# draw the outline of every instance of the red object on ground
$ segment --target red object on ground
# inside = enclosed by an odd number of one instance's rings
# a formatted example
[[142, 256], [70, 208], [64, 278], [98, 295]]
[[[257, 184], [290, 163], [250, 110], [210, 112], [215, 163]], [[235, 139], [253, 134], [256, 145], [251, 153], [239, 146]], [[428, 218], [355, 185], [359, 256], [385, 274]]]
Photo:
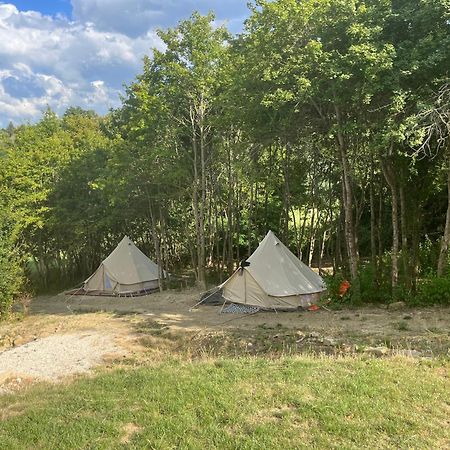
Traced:
[[350, 287], [350, 284], [348, 280], [344, 280], [341, 284], [339, 288], [339, 294], [342, 298], [345, 295]]
[[320, 310], [320, 307], [317, 305], [314, 304], [308, 307], [308, 311], [316, 311]]

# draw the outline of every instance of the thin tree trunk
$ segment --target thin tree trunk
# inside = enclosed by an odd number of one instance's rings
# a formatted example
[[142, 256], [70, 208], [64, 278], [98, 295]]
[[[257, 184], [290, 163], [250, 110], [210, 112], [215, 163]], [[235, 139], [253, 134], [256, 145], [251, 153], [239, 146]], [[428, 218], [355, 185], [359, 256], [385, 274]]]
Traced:
[[306, 224], [308, 212], [308, 208], [306, 207], [305, 206], [305, 211], [303, 217], [303, 218], [300, 235], [299, 239], [300, 245], [300, 249], [299, 256], [298, 254], [299, 259], [303, 259], [303, 250], [302, 252], [303, 246], [303, 242], [305, 235]]
[[375, 205], [373, 184], [374, 172], [373, 159], [372, 162], [372, 170], [370, 182], [370, 211], [371, 215], [370, 219], [371, 231], [371, 254], [372, 264], [374, 272], [373, 281], [374, 285], [378, 284], [377, 283], [377, 279], [378, 267], [377, 260], [376, 237], [376, 220]]
[[218, 204], [217, 200], [219, 197], [219, 195], [216, 195], [214, 203], [215, 226], [215, 236], [214, 234], [215, 240], [216, 262], [216, 270], [221, 282], [221, 274], [220, 253], [220, 236], [219, 223], [218, 218], [219, 220]]
[[421, 218], [420, 210], [420, 206], [416, 206], [417, 209], [413, 215], [411, 238], [411, 287], [414, 292], [416, 291], [417, 280], [419, 268], [419, 263], [418, 265], [419, 257], [419, 250], [420, 238], [419, 234], [420, 228], [420, 216]]
[[201, 264], [200, 253], [200, 230], [199, 232], [200, 223], [199, 200], [198, 185], [199, 181], [198, 172], [198, 154], [196, 130], [195, 121], [195, 112], [193, 107], [191, 106], [190, 114], [191, 118], [192, 136], [193, 160], [193, 169], [194, 173], [193, 188], [193, 206], [195, 226], [196, 244], [196, 251], [195, 264], [194, 269], [197, 283], [200, 283], [200, 268]]
[[162, 214], [161, 210], [160, 209], [161, 219], [161, 234], [163, 247], [164, 263], [164, 267], [165, 275], [163, 272], [162, 276], [169, 281], [170, 277], [169, 272], [169, 249], [167, 233], [167, 226], [165, 218]]
[[[339, 146], [342, 176], [343, 199], [345, 226], [345, 235], [350, 266], [351, 280], [356, 281], [358, 273], [358, 253], [353, 214], [353, 196], [350, 175], [350, 170], [347, 153], [347, 149], [343, 133], [339, 129], [337, 132], [337, 137]], [[342, 127], [342, 122], [341, 113], [339, 107], [335, 104], [336, 119], [340, 128]]]
[[228, 178], [228, 207], [227, 211], [228, 219], [228, 257], [227, 268], [229, 273], [231, 274], [233, 270], [233, 248], [234, 226], [233, 203], [233, 196], [234, 188], [233, 184], [232, 167], [232, 162], [231, 147], [229, 141], [227, 142], [227, 146]]
[[383, 243], [381, 229], [382, 231], [383, 212], [383, 208], [384, 204], [383, 199], [384, 199], [383, 190], [383, 182], [382, 177], [379, 177], [380, 184], [379, 188], [378, 211], [377, 233], [378, 249], [378, 263], [377, 282], [379, 285], [381, 284], [383, 267]]
[[383, 172], [391, 191], [392, 221], [392, 239], [391, 262], [392, 266], [391, 271], [391, 285], [394, 290], [397, 287], [398, 281], [398, 261], [399, 239], [398, 209], [398, 201], [397, 188], [394, 175], [389, 162], [385, 164], [382, 164]]
[[448, 253], [450, 242], [450, 142], [449, 140], [447, 159], [448, 158], [447, 186], [448, 193], [447, 196], [447, 206], [446, 219], [444, 231], [441, 242], [440, 252], [438, 261], [437, 270], [437, 274], [439, 277], [442, 276], [447, 265]]
[[205, 225], [204, 221], [206, 200], [206, 168], [205, 141], [204, 118], [204, 107], [203, 100], [202, 98], [200, 108], [199, 130], [200, 138], [200, 147], [201, 169], [201, 201], [199, 211], [199, 254], [199, 283], [202, 288], [206, 289], [205, 257]]
[[222, 273], [225, 269], [226, 265], [226, 253], [227, 241], [228, 235], [227, 237], [227, 232], [225, 229], [224, 223], [223, 214], [221, 214], [221, 227], [223, 234], [223, 239], [222, 258], [222, 270], [220, 274], [220, 281], [222, 281]]
[[236, 219], [235, 224], [236, 222], [236, 257], [237, 261], [240, 261], [240, 249], [239, 245], [240, 237], [240, 212], [241, 192], [241, 188], [239, 184], [236, 187]]
[[296, 251], [297, 257], [300, 257], [300, 247], [298, 231], [296, 215], [295, 214], [295, 210], [293, 206], [291, 206], [291, 210], [293, 221], [294, 236], [295, 238]]
[[407, 224], [407, 205], [404, 188], [402, 185], [399, 189], [400, 201], [400, 208], [401, 230], [402, 257], [402, 261], [404, 276], [405, 285], [408, 290], [411, 288], [411, 273], [409, 265], [409, 251], [408, 247]]
[[290, 176], [289, 172], [290, 156], [290, 146], [288, 143], [285, 148], [285, 155], [283, 163], [284, 186], [283, 199], [283, 235], [283, 239], [287, 241], [288, 240], [289, 222], [290, 200]]
[[318, 269], [320, 274], [320, 272], [322, 267], [322, 263], [324, 255], [326, 242], [328, 237], [327, 237], [329, 229], [325, 229], [322, 236], [320, 248], [318, 263]]
[[161, 270], [162, 266], [160, 249], [160, 245], [157, 233], [156, 225], [156, 221], [153, 209], [150, 198], [148, 200], [148, 204], [150, 219], [152, 235], [158, 267], [159, 267], [158, 274], [158, 280], [159, 290], [162, 291], [163, 289], [161, 277]]
[[315, 225], [316, 227], [315, 220], [315, 209], [313, 205], [311, 222], [310, 231], [309, 243], [308, 254], [308, 265], [311, 266], [315, 247], [315, 240], [316, 230]]
[[250, 197], [248, 213], [248, 238], [247, 236], [248, 242], [248, 256], [252, 255], [251, 254], [252, 248], [252, 226], [253, 216], [252, 218], [253, 213], [254, 191], [253, 181], [251, 181], [250, 188]]

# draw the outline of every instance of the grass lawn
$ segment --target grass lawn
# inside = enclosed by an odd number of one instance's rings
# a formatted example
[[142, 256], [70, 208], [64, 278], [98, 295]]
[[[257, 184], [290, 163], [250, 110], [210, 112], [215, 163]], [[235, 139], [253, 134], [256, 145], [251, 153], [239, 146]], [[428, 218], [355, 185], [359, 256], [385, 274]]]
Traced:
[[52, 385], [42, 383], [20, 393], [0, 396], [0, 449], [76, 449], [151, 448], [164, 449], [187, 448], [192, 449], [347, 448], [361, 449], [388, 448], [450, 448], [450, 385], [448, 376], [449, 362], [423, 362], [400, 358], [386, 359], [340, 358], [303, 356], [282, 359], [244, 358], [186, 362], [172, 360], [150, 366], [103, 371], [92, 377], [82, 377], [69, 384]]

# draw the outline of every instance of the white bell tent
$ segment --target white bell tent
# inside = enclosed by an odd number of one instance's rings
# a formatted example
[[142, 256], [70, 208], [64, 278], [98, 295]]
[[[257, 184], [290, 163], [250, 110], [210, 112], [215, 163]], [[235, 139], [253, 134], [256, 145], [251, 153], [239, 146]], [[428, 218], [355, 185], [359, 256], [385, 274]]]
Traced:
[[322, 278], [300, 260], [277, 238], [273, 232], [269, 231], [258, 247], [242, 266], [235, 271], [231, 277], [219, 286], [222, 290], [222, 294], [226, 301], [234, 303], [257, 306], [263, 309], [294, 309], [300, 306], [304, 307], [316, 302], [320, 297], [321, 293], [326, 290], [326, 286]]
[[84, 283], [84, 292], [92, 294], [103, 295], [131, 295], [153, 290], [159, 288], [159, 266], [152, 261], [142, 252], [137, 247], [126, 235], [117, 246], [105, 260], [104, 259], [98, 268]]

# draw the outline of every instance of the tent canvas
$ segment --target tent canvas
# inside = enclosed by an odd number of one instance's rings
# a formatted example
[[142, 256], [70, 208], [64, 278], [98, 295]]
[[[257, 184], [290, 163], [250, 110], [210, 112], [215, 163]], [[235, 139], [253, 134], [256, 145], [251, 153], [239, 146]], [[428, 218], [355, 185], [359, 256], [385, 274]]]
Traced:
[[126, 235], [117, 246], [105, 260], [103, 260], [97, 270], [85, 281], [83, 290], [86, 292], [101, 295], [132, 294], [159, 288], [159, 266], [152, 261], [141, 251], [136, 246]]
[[258, 306], [264, 309], [292, 309], [302, 306], [306, 306], [318, 300], [322, 292], [327, 289], [322, 278], [309, 267], [299, 260], [275, 235], [272, 231], [269, 231], [258, 247], [247, 260], [247, 264], [237, 269], [230, 278], [221, 285], [223, 296], [228, 302]]

